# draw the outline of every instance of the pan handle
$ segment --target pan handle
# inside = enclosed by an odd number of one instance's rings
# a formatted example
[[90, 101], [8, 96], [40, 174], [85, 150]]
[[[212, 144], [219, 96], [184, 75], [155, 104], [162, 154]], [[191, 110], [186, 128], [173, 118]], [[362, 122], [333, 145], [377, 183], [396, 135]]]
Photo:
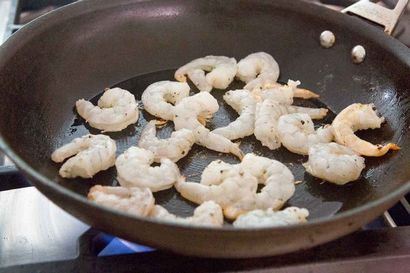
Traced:
[[357, 15], [385, 27], [385, 32], [390, 35], [391, 35], [397, 23], [399, 18], [405, 9], [409, 1], [410, 0], [398, 0], [398, 1], [394, 9], [385, 8], [375, 3], [373, 3], [369, 0], [362, 0], [342, 10], [343, 13], [349, 13]]

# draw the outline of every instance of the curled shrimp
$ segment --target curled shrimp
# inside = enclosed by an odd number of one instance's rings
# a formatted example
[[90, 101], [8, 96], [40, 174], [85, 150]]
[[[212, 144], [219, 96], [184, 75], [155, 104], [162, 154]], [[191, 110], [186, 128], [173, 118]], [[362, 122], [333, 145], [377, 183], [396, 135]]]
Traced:
[[278, 121], [277, 129], [279, 138], [283, 146], [284, 146], [291, 152], [303, 155], [307, 155], [309, 151], [309, 147], [315, 144], [320, 143], [328, 143], [332, 141], [333, 137], [333, 132], [331, 126], [327, 125], [319, 128], [315, 131], [313, 122], [311, 118], [307, 114], [303, 113], [294, 113], [281, 116]]
[[384, 155], [390, 150], [399, 150], [400, 148], [397, 144], [391, 143], [383, 145], [376, 145], [361, 139], [353, 133], [358, 130], [380, 128], [382, 123], [384, 122], [384, 117], [378, 117], [374, 104], [364, 104], [356, 103], [347, 107], [337, 115], [332, 124], [334, 131], [336, 141], [341, 144], [349, 147], [353, 150], [361, 155], [378, 157]]
[[52, 153], [51, 158], [53, 161], [58, 163], [62, 162], [67, 158], [69, 158], [62, 166], [59, 171], [60, 176], [67, 178], [81, 177], [86, 178], [90, 178], [100, 171], [105, 170], [113, 166], [115, 162], [116, 146], [115, 141], [108, 136], [104, 135], [93, 135], [89, 134], [79, 138], [76, 138], [69, 143], [59, 148]]
[[[229, 219], [235, 219], [238, 215], [254, 208], [255, 202], [255, 196], [257, 188], [257, 179], [250, 174], [244, 171], [239, 166], [236, 170], [225, 175], [221, 181], [215, 180], [212, 178], [208, 179], [208, 186], [204, 183], [186, 182], [180, 182], [175, 184], [176, 190], [185, 198], [195, 203], [200, 204], [211, 200], [220, 205], [223, 209], [224, 215]], [[203, 174], [202, 180], [206, 179]]]
[[233, 222], [233, 226], [236, 227], [246, 228], [283, 226], [293, 225], [307, 222], [306, 218], [309, 216], [309, 211], [304, 208], [293, 207], [289, 207], [285, 209], [280, 211], [275, 211], [271, 208], [264, 210], [254, 210], [241, 215]]
[[249, 91], [245, 90], [235, 90], [226, 92], [223, 97], [226, 102], [240, 115], [237, 119], [226, 126], [218, 128], [212, 131], [213, 133], [221, 135], [231, 140], [245, 137], [253, 134], [254, 130], [255, 111], [256, 101], [253, 96]]
[[314, 176], [339, 185], [345, 184], [351, 181], [357, 180], [360, 176], [361, 172], [365, 167], [364, 158], [358, 155], [349, 148], [335, 143], [327, 143], [325, 144], [322, 143], [311, 146], [309, 150], [309, 161], [303, 164], [307, 172]]
[[246, 83], [244, 89], [252, 90], [258, 86], [262, 86], [268, 83], [272, 83], [276, 82], [279, 77], [280, 71], [278, 63], [275, 60], [270, 54], [263, 52], [256, 52], [258, 53], [253, 53], [240, 60], [238, 63], [238, 70], [236, 76], [238, 78], [242, 81]]
[[231, 153], [242, 159], [243, 154], [239, 147], [239, 145], [232, 142], [224, 136], [213, 133], [203, 125], [219, 108], [217, 101], [210, 93], [202, 92], [183, 99], [175, 108], [175, 117], [174, 119], [175, 129], [178, 130], [185, 128], [190, 130], [194, 133], [197, 144], [212, 150], [225, 153]]
[[[208, 56], [196, 59], [186, 64], [178, 69], [175, 73], [175, 80], [182, 82], [186, 82], [186, 74], [197, 88], [202, 92], [210, 92], [213, 88], [222, 89], [226, 89], [233, 80], [237, 71], [237, 63], [234, 58], [230, 58], [223, 56]], [[210, 73], [205, 75], [205, 71]]]
[[184, 218], [183, 217], [179, 217], [173, 214], [169, 213], [166, 209], [159, 205], [155, 205], [153, 209], [150, 214], [151, 217], [167, 221], [185, 224], [204, 226], [219, 227], [223, 225], [223, 215], [221, 207], [213, 201], [208, 201], [203, 203], [194, 210], [193, 216]]
[[[268, 208], [279, 209], [293, 194], [295, 189], [293, 176], [286, 166], [277, 161], [261, 157], [251, 154], [246, 154], [241, 164], [231, 165], [220, 160], [212, 162], [205, 170], [201, 178], [201, 183], [186, 182], [176, 183], [175, 187], [182, 196], [191, 201], [200, 204], [206, 201], [212, 200], [219, 204], [223, 209], [224, 215], [230, 219], [235, 219], [241, 214], [256, 209], [264, 209]], [[260, 193], [257, 193], [257, 183], [265, 184]]]
[[88, 194], [88, 199], [100, 205], [115, 209], [132, 215], [141, 216], [147, 216], [151, 211], [154, 207], [155, 200], [151, 192], [148, 188], [142, 188], [134, 187], [130, 188], [106, 186], [96, 185], [91, 188]]
[[245, 155], [241, 163], [243, 170], [251, 174], [258, 179], [258, 183], [265, 185], [260, 192], [256, 194], [254, 209], [264, 209], [271, 208], [275, 210], [280, 209], [284, 204], [295, 192], [294, 177], [290, 170], [285, 165], [278, 161], [250, 153]]
[[180, 173], [177, 165], [169, 159], [165, 158], [160, 159], [161, 166], [152, 167], [150, 166], [154, 161], [155, 156], [153, 152], [137, 147], [131, 147], [118, 157], [115, 163], [118, 177], [117, 177], [120, 184], [125, 187], [147, 187], [154, 192], [164, 190], [170, 188], [178, 181], [184, 180], [184, 177]]
[[254, 134], [257, 139], [265, 146], [272, 150], [279, 148], [281, 145], [280, 136], [279, 138], [277, 127], [280, 116], [290, 113], [307, 113], [311, 118], [318, 119], [322, 118], [326, 115], [328, 110], [323, 108], [310, 108], [280, 104], [275, 101], [271, 99], [266, 99], [256, 104], [255, 119], [255, 125]]
[[236, 176], [241, 170], [240, 165], [238, 164], [230, 164], [225, 162], [221, 160], [217, 160], [213, 161], [203, 170], [200, 183], [204, 185], [220, 185], [226, 178]]
[[119, 88], [114, 88], [112, 89], [107, 89], [98, 101], [98, 105], [94, 106], [91, 102], [81, 99], [76, 102], [76, 108], [79, 115], [84, 118], [91, 127], [101, 130], [104, 132], [120, 131], [124, 129], [128, 126], [137, 122], [139, 115], [138, 106], [133, 94], [126, 90]]
[[195, 136], [191, 130], [185, 129], [181, 129], [173, 132], [169, 138], [165, 139], [158, 139], [156, 136], [156, 121], [150, 121], [144, 128], [137, 146], [144, 149], [149, 150], [154, 153], [154, 158], [155, 162], [160, 162], [161, 158], [167, 158], [175, 162], [187, 155], [191, 148], [195, 142]]
[[182, 99], [189, 96], [190, 89], [188, 84], [184, 83], [169, 81], [160, 81], [152, 84], [147, 87], [144, 91], [141, 98], [145, 110], [149, 113], [164, 120], [173, 120], [174, 116], [174, 112], [175, 104], [179, 103]]

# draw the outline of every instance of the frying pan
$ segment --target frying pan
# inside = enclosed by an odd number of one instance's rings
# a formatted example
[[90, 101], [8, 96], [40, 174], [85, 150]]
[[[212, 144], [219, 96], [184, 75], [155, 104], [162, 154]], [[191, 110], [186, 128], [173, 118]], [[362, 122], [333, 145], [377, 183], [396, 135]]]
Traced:
[[[1, 106], [0, 111], [0, 147], [43, 194], [65, 210], [88, 224], [126, 239], [183, 254], [213, 257], [252, 257], [279, 254], [314, 246], [352, 232], [379, 215], [391, 206], [410, 189], [409, 179], [410, 141], [408, 136], [410, 123], [410, 53], [409, 49], [377, 28], [366, 23], [360, 19], [304, 2], [279, 0], [275, 1], [152, 1], [119, 0], [115, 1], [82, 1], [42, 17], [20, 30], [3, 45], [0, 51]], [[241, 146], [244, 152], [253, 152], [282, 161], [289, 166], [297, 180], [302, 180], [288, 204], [307, 208], [311, 211], [310, 221], [304, 224], [286, 227], [245, 229], [235, 229], [228, 224], [221, 228], [191, 227], [128, 215], [88, 202], [85, 196], [93, 184], [116, 185], [114, 168], [100, 173], [90, 180], [65, 180], [58, 176], [59, 165], [50, 161], [50, 154], [58, 147], [74, 138], [90, 132], [98, 133], [77, 116], [73, 107], [76, 100], [80, 98], [96, 100], [105, 87], [118, 86], [128, 89], [139, 98], [145, 87], [154, 81], [171, 79], [176, 68], [194, 58], [211, 54], [231, 56], [239, 59], [256, 51], [266, 51], [274, 56], [281, 68], [280, 81], [285, 82], [289, 78], [302, 80], [303, 86], [320, 93], [320, 100], [298, 101], [301, 105], [313, 107], [327, 106], [331, 113], [322, 123], [330, 123], [335, 114], [353, 102], [374, 103], [386, 120], [381, 129], [364, 131], [360, 136], [376, 143], [391, 141], [399, 144], [403, 148], [398, 152], [392, 152], [381, 158], [366, 158], [366, 167], [359, 181], [341, 187], [320, 181], [306, 174], [301, 164], [308, 158], [292, 154], [283, 148], [273, 151], [265, 149], [251, 136], [243, 140]], [[190, 181], [198, 181], [200, 173], [209, 162], [217, 158], [230, 162], [239, 162], [233, 157], [194, 146], [186, 158], [177, 163]], [[172, 189], [155, 194], [156, 201], [174, 213], [184, 216], [191, 214], [195, 204], [186, 202]], [[108, 134], [117, 141], [119, 152], [135, 144], [146, 121], [153, 118], [144, 111], [138, 123], [121, 132]], [[213, 93], [220, 103], [221, 108], [209, 125], [211, 128], [223, 125], [236, 118], [236, 114], [223, 103], [221, 90]], [[335, 32], [337, 41], [332, 49], [323, 49], [319, 44], [319, 35], [325, 28]], [[364, 63], [357, 65], [351, 62], [350, 50], [357, 44], [363, 45], [368, 52]], [[164, 137], [170, 134], [172, 124], [161, 130], [160, 136]], [[229, 88], [236, 88], [244, 85], [236, 82]]]

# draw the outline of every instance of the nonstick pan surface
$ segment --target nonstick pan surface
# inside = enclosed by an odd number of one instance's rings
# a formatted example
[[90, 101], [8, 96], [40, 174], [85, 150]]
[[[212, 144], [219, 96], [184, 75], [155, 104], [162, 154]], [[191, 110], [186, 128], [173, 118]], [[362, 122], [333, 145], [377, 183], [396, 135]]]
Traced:
[[[409, 80], [410, 62], [408, 49], [379, 30], [355, 18], [300, 1], [114, 1], [85, 1], [67, 7], [41, 18], [15, 34], [0, 50], [0, 75], [2, 102], [0, 113], [0, 146], [31, 179], [32, 183], [49, 198], [64, 209], [86, 222], [119, 236], [153, 246], [186, 254], [217, 257], [251, 257], [277, 254], [317, 245], [353, 231], [383, 212], [409, 190], [410, 170], [407, 166], [409, 161]], [[73, 107], [77, 99], [84, 98], [96, 101], [104, 88], [118, 86], [131, 91], [138, 98], [150, 83], [161, 80], [171, 80], [176, 68], [192, 59], [210, 54], [231, 56], [239, 60], [251, 52], [266, 51], [274, 56], [281, 68], [280, 81], [286, 82], [288, 78], [301, 80], [303, 87], [313, 90], [321, 95], [320, 100], [296, 101], [299, 105], [314, 107], [329, 107], [329, 117], [315, 124], [329, 123], [339, 111], [353, 102], [374, 103], [387, 122], [380, 129], [359, 133], [361, 137], [376, 143], [392, 141], [403, 147], [399, 152], [390, 153], [382, 158], [366, 158], [366, 167], [359, 181], [340, 187], [325, 183], [306, 174], [301, 164], [308, 158], [292, 154], [283, 148], [273, 151], [264, 148], [252, 137], [243, 138], [240, 145], [244, 152], [252, 152], [282, 161], [291, 169], [297, 180], [302, 180], [288, 204], [308, 208], [311, 214], [309, 223], [292, 227], [236, 230], [227, 223], [222, 229], [214, 229], [182, 226], [134, 217], [97, 206], [85, 199], [88, 189], [95, 184], [116, 185], [114, 168], [99, 174], [90, 180], [75, 179], [66, 181], [58, 176], [59, 165], [51, 162], [50, 155], [53, 150], [74, 138], [89, 133], [98, 133], [77, 116]], [[219, 159], [229, 162], [239, 162], [236, 158], [194, 146], [186, 158], [178, 162], [182, 172], [190, 181], [198, 181], [203, 168], [212, 160]], [[121, 132], [107, 134], [117, 141], [119, 153], [136, 144], [144, 124], [153, 117], [142, 111], [138, 123]], [[173, 189], [155, 194], [157, 202], [177, 214], [183, 216], [190, 215], [195, 205], [181, 198]], [[238, 116], [222, 100], [223, 91], [215, 90], [211, 93], [218, 99], [221, 108], [209, 124], [210, 129], [225, 125]], [[352, 64], [349, 51], [356, 44], [362, 44], [367, 50], [366, 61], [359, 65]], [[338, 39], [332, 49], [323, 49], [319, 44], [319, 34], [326, 29], [332, 30]], [[158, 133], [162, 137], [168, 136], [174, 128], [169, 124]], [[230, 88], [240, 88], [244, 83], [234, 82]]]

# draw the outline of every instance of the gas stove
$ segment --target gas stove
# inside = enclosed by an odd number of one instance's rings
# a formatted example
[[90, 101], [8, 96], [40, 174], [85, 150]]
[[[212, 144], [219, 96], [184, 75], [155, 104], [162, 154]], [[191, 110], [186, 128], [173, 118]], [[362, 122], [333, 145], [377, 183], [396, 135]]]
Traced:
[[[160, 251], [144, 246], [132, 243], [92, 228], [66, 213], [49, 201], [40, 193], [19, 173], [10, 160], [0, 154], [0, 272], [157, 272], [327, 272], [408, 272], [410, 253], [410, 206], [408, 202], [409, 195], [379, 218], [364, 227], [360, 231], [327, 244], [311, 249], [290, 254], [266, 258], [233, 260], [229, 259], [206, 259], [181, 256]], [[0, 0], [0, 44], [25, 24], [44, 13], [75, 1], [69, 0], [43, 0], [39, 1], [13, 0]], [[410, 47], [410, 9], [403, 14], [393, 36]], [[356, 1], [348, 0], [313, 0], [314, 3], [340, 10]], [[393, 1], [386, 1], [381, 4], [391, 7]]]

